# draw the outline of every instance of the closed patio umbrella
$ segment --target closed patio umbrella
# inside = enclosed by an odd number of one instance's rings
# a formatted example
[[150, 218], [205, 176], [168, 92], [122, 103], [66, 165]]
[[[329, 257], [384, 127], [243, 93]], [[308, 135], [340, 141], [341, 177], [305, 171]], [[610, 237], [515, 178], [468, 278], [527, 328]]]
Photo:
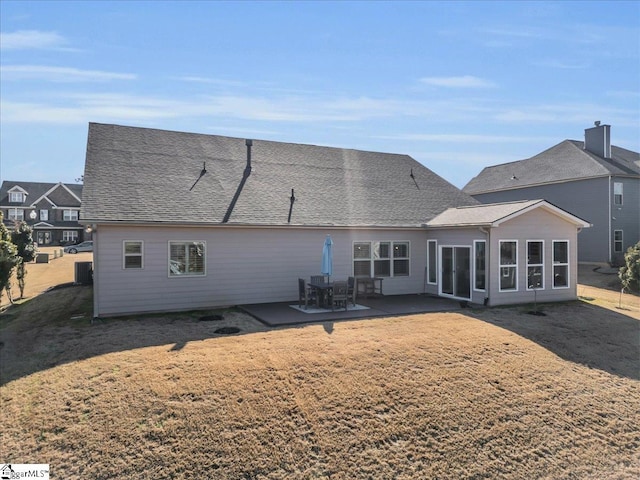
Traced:
[[330, 235], [327, 235], [324, 243], [323, 250], [321, 270], [321, 274], [329, 277], [329, 281], [332, 274], [333, 265], [332, 254], [332, 248], [333, 242]]

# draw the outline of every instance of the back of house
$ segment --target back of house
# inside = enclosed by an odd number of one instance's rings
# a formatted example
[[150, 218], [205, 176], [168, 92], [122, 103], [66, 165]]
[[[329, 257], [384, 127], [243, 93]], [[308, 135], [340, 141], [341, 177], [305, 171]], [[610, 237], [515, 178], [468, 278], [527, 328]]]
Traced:
[[[352, 275], [384, 279], [384, 295], [427, 294], [492, 305], [526, 301], [536, 291], [541, 301], [576, 298], [576, 248], [578, 231], [590, 224], [545, 202], [518, 202], [481, 216], [483, 205], [407, 155], [93, 123], [89, 125], [81, 220], [94, 234], [94, 311], [96, 316], [162, 311], [175, 311], [257, 303], [288, 302], [298, 298], [298, 279], [320, 274], [322, 250], [327, 234], [333, 238], [333, 280], [345, 280]], [[528, 249], [537, 250], [539, 264], [527, 264]], [[541, 275], [541, 283], [532, 287], [530, 280]], [[443, 213], [463, 208], [462, 212], [440, 217]], [[511, 283], [500, 282], [502, 273], [510, 277]], [[552, 268], [553, 262], [561, 262], [564, 269]], [[451, 225], [447, 218], [459, 218]]]

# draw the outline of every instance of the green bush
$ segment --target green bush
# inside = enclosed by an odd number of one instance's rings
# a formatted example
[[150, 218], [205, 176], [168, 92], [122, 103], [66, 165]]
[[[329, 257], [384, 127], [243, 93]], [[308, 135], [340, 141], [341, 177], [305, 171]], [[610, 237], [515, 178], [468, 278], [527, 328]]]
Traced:
[[618, 275], [621, 281], [623, 288], [628, 291], [633, 291], [637, 292], [640, 291], [640, 241], [633, 246], [629, 247], [624, 256], [625, 263], [619, 270]]

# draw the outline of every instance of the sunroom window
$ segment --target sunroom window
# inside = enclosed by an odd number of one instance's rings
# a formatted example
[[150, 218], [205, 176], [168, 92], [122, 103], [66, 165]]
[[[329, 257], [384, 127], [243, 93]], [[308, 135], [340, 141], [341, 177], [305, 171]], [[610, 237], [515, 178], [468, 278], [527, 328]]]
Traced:
[[517, 241], [500, 241], [500, 263], [499, 270], [500, 274], [499, 289], [501, 291], [517, 291]]
[[553, 288], [569, 288], [569, 246], [568, 241], [553, 241]]
[[540, 289], [544, 289], [544, 241], [527, 241], [527, 290]]

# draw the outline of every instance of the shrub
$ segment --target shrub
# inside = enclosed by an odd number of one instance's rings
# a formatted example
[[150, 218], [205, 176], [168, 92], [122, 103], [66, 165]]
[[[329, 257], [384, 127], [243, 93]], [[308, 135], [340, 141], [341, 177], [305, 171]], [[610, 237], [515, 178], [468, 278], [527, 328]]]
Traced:
[[619, 270], [618, 275], [625, 290], [638, 292], [640, 289], [640, 241], [633, 246], [629, 247], [624, 256], [625, 263]]

